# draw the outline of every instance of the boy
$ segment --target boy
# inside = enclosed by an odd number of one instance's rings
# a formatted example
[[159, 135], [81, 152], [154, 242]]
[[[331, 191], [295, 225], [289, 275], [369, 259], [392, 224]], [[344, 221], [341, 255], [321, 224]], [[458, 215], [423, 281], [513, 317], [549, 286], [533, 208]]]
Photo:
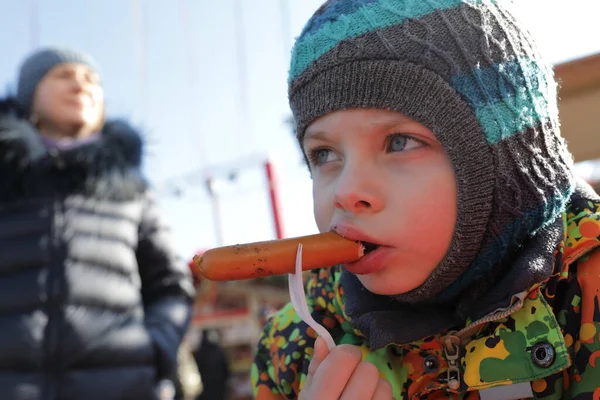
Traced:
[[573, 176], [571, 156], [560, 136], [555, 83], [550, 67], [541, 60], [527, 32], [522, 29], [500, 1], [478, 0], [328, 0], [309, 20], [293, 49], [288, 95], [297, 125], [297, 135], [312, 174], [315, 217], [320, 231], [333, 231], [366, 244], [367, 254], [357, 262], [314, 272], [307, 290], [313, 317], [330, 331], [338, 347], [330, 351], [289, 305], [270, 318], [259, 344], [252, 374], [257, 399], [373, 399], [428, 398], [505, 399], [532, 398], [599, 398], [600, 372], [594, 362], [600, 354], [598, 292], [600, 285], [600, 197]]

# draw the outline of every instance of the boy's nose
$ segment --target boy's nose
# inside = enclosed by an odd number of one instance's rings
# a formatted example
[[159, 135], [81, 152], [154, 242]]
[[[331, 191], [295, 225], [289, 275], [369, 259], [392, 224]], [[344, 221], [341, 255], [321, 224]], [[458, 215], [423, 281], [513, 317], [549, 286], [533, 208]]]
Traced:
[[383, 208], [383, 197], [375, 182], [376, 178], [372, 176], [369, 180], [365, 173], [348, 171], [340, 175], [336, 188], [333, 199], [335, 207], [351, 213], [378, 212]]

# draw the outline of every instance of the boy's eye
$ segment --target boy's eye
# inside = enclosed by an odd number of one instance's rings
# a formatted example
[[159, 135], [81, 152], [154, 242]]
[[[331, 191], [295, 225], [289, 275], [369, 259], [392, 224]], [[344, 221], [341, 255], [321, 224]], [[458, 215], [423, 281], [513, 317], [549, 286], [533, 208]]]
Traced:
[[387, 152], [399, 152], [416, 148], [422, 146], [423, 144], [415, 139], [403, 134], [393, 134], [388, 136], [388, 146]]
[[309, 155], [309, 159], [311, 163], [317, 166], [322, 165], [333, 160], [334, 154], [332, 150], [324, 148], [319, 148], [314, 150], [310, 151]]

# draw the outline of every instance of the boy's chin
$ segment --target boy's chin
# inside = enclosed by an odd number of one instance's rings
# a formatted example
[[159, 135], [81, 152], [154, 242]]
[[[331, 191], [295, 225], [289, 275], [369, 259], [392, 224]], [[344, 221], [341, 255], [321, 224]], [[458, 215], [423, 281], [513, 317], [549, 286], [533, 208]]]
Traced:
[[410, 292], [412, 290], [420, 286], [424, 282], [412, 282], [405, 280], [392, 279], [374, 276], [377, 274], [372, 274], [370, 275], [356, 275], [365, 288], [371, 292], [378, 295], [394, 296]]

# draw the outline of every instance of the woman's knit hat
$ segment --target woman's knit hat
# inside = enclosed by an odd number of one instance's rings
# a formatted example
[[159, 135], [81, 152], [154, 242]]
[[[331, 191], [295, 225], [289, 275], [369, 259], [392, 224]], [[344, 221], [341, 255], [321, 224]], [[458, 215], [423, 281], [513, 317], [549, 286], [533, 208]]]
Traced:
[[22, 64], [19, 73], [17, 93], [17, 100], [27, 113], [31, 113], [31, 108], [35, 91], [39, 83], [48, 72], [57, 65], [65, 63], [79, 63], [84, 64], [92, 68], [95, 72], [99, 72], [97, 64], [89, 55], [71, 50], [67, 49], [51, 48], [47, 48], [38, 51], [29, 56]]
[[308, 22], [294, 46], [289, 74], [289, 99], [296, 123], [298, 139], [301, 143], [307, 126], [318, 117], [333, 111], [354, 108], [375, 108], [399, 111], [427, 126], [443, 145], [452, 163], [458, 186], [458, 218], [450, 249], [441, 264], [421, 286], [401, 297], [409, 301], [420, 301], [439, 294], [449, 297], [456, 295], [473, 282], [489, 273], [531, 236], [554, 220], [564, 208], [573, 190], [572, 158], [559, 131], [556, 85], [551, 67], [541, 59], [528, 33], [519, 25], [500, 0], [330, 0], [320, 7]]

